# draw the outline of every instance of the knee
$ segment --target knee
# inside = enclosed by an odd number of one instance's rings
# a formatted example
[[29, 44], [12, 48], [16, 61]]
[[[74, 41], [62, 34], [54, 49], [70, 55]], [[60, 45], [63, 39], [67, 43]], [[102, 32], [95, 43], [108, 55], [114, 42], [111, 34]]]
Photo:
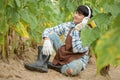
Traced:
[[80, 71], [79, 71], [75, 69], [70, 68], [66, 68], [65, 75], [70, 76], [74, 76], [78, 75]]
[[66, 71], [66, 75], [72, 75], [72, 69], [71, 68], [67, 68]]
[[78, 60], [76, 61], [74, 61], [68, 64], [63, 66], [61, 71], [62, 71], [63, 74], [70, 76], [74, 76], [78, 75], [81, 71], [83, 67], [83, 64]]
[[50, 32], [49, 37], [54, 37], [59, 36], [54, 32]]
[[50, 32], [49, 37], [52, 41], [54, 38], [58, 37], [58, 35], [54, 32]]

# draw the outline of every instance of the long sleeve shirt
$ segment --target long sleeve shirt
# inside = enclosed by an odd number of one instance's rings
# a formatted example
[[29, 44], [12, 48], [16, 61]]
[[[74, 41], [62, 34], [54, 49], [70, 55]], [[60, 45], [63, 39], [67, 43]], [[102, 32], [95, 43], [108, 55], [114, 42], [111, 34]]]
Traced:
[[[64, 35], [65, 40], [66, 38], [68, 33], [71, 28], [73, 28], [70, 34], [70, 35], [72, 38], [72, 44], [73, 52], [76, 53], [81, 52], [79, 53], [84, 52], [86, 52], [87, 55], [89, 47], [90, 46], [84, 47], [82, 44], [81, 37], [80, 36], [80, 32], [82, 32], [75, 29], [75, 23], [73, 22], [65, 22], [67, 23], [63, 23], [54, 27], [48, 28], [46, 28], [42, 35], [42, 37], [49, 37], [49, 33], [52, 32], [54, 32], [58, 34], [59, 35]], [[81, 60], [84, 64], [84, 66], [87, 64], [88, 60], [88, 56], [86, 55], [82, 57]]]

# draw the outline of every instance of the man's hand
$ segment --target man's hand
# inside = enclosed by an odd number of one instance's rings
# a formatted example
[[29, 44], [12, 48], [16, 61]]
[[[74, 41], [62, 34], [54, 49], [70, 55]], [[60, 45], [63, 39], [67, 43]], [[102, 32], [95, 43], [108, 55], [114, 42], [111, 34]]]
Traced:
[[43, 49], [43, 54], [46, 55], [51, 55], [52, 54], [54, 50], [53, 51], [53, 47], [49, 39], [45, 39], [44, 42], [43, 47], [42, 51]]
[[81, 22], [75, 26], [76, 31], [77, 30], [80, 30], [84, 28], [86, 25], [89, 19], [90, 18], [86, 17], [81, 21], [83, 22]]

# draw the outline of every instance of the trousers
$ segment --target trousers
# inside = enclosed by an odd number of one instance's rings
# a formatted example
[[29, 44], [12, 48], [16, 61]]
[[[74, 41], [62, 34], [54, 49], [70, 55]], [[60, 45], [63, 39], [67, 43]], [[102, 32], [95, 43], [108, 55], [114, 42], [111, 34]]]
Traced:
[[[81, 59], [76, 59], [78, 60], [74, 60], [67, 64], [64, 64], [61, 69], [61, 73], [63, 73], [65, 75], [69, 75], [68, 69], [70, 72], [71, 77], [72, 76], [77, 75], [80, 73], [83, 68], [83, 65]], [[51, 42], [56, 52], [60, 46], [62, 46], [63, 43], [62, 42], [60, 38], [56, 33], [52, 32], [49, 36]]]

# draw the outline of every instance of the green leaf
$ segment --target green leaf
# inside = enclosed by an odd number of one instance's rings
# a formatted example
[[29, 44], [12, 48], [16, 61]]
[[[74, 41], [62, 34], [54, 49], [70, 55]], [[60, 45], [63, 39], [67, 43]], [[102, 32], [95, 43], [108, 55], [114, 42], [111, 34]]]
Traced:
[[109, 13], [100, 13], [94, 16], [96, 17], [92, 18], [95, 19], [96, 23], [98, 26], [99, 27], [103, 27], [104, 25], [108, 25], [110, 22], [111, 14]]
[[24, 26], [20, 21], [16, 24], [15, 28], [14, 28], [17, 33], [19, 33], [20, 36], [27, 38], [29, 38], [29, 34], [27, 30], [26, 26]]
[[9, 25], [6, 23], [5, 19], [2, 19], [2, 21], [0, 21], [0, 33], [5, 34], [7, 33], [9, 29]]
[[[36, 16], [39, 15], [40, 10], [39, 12], [38, 2], [36, 1], [32, 1], [34, 2], [29, 2], [28, 1], [27, 6], [29, 9], [28, 9], [30, 13], [31, 13]], [[42, 5], [44, 5], [43, 3]]]
[[20, 0], [15, 0], [15, 3], [18, 8], [19, 6], [20, 8], [21, 4]]
[[81, 38], [82, 40], [83, 46], [87, 46], [91, 44], [100, 36], [100, 32], [98, 28], [99, 27], [96, 27], [92, 29], [91, 29], [87, 27], [86, 28], [82, 30], [81, 34]]
[[112, 27], [114, 28], [119, 27], [120, 27], [120, 12], [115, 18], [113, 21]]
[[29, 23], [29, 19], [30, 21], [29, 17], [29, 13], [27, 9], [23, 9], [19, 11], [20, 17], [21, 19], [28, 23]]
[[1, 0], [0, 3], [0, 12], [4, 7], [4, 0]]
[[120, 2], [116, 1], [115, 2], [111, 3], [113, 4], [105, 3], [103, 6], [105, 10], [103, 10], [107, 13], [111, 13], [113, 16], [117, 16], [120, 12], [119, 8], [120, 10]]
[[32, 26], [29, 28], [34, 29], [37, 27], [37, 22], [38, 24], [37, 19], [34, 15], [30, 15], [30, 19], [29, 24]]
[[21, 19], [30, 24], [30, 28], [32, 29], [35, 29], [36, 28], [38, 23], [37, 20], [37, 19], [34, 15], [30, 14], [28, 10], [23, 9], [23, 11], [22, 9], [19, 13], [21, 17]]
[[9, 6], [7, 6], [6, 13], [6, 17], [9, 18], [9, 24], [12, 25], [16, 23], [20, 18], [20, 17], [16, 9]]
[[97, 42], [96, 49], [95, 49], [97, 57], [97, 68], [98, 72], [105, 66], [109, 64], [114, 65], [115, 66], [120, 65], [120, 49], [119, 51], [120, 47], [120, 37], [119, 36], [120, 32], [120, 28], [115, 28], [117, 29], [113, 29], [107, 32], [102, 36], [101, 37]]
[[40, 34], [34, 30], [31, 30], [30, 33], [32, 40], [36, 41], [38, 44], [40, 41]]

